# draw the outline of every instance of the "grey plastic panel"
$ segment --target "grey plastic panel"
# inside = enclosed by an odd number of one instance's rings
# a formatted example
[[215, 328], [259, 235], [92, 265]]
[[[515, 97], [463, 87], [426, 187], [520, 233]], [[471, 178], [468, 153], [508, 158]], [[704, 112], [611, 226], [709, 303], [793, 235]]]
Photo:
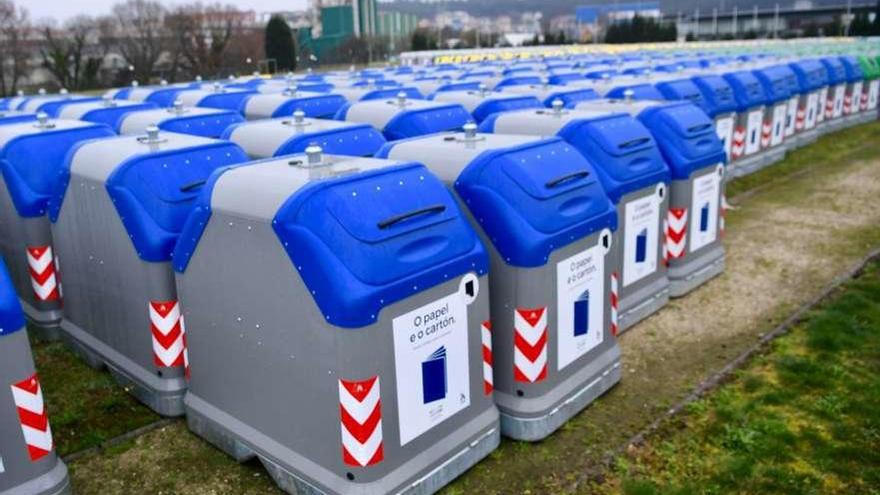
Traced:
[[216, 109], [196, 107], [185, 107], [181, 109], [171, 108], [132, 112], [126, 115], [121, 122], [119, 134], [128, 135], [144, 133], [149, 126], [154, 125], [158, 125], [166, 120], [181, 117], [206, 116], [222, 114], [224, 115], [228, 112]]

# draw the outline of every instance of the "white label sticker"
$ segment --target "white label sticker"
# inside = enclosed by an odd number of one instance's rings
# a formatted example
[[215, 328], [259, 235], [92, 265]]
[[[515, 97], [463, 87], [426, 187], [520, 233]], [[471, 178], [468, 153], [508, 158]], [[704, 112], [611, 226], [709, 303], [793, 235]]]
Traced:
[[837, 118], [842, 115], [846, 90], [846, 84], [840, 84], [836, 86], [835, 85], [834, 94], [833, 118]]
[[816, 122], [819, 123], [823, 122], [825, 119], [825, 108], [827, 104], [828, 98], [828, 88], [827, 86], [820, 89], [817, 103]]
[[5, 473], [5, 467], [3, 461], [2, 456], [0, 456], [0, 474]]
[[760, 140], [763, 121], [763, 110], [755, 110], [748, 113], [747, 118], [747, 131], [745, 153], [746, 155], [750, 155], [760, 150]]
[[625, 238], [623, 244], [623, 285], [626, 286], [654, 273], [657, 269], [660, 211], [660, 204], [662, 200], [656, 192], [651, 195], [630, 201], [624, 206], [624, 226]]
[[797, 113], [799, 106], [799, 97], [796, 96], [789, 99], [786, 119], [784, 136], [788, 137], [794, 134], [796, 130]]
[[557, 265], [557, 335], [558, 357], [557, 369], [561, 370], [600, 344], [604, 338], [605, 280], [604, 264], [606, 251], [600, 240], [599, 244], [560, 262]]
[[719, 118], [715, 122], [716, 133], [723, 144], [726, 155], [729, 160], [730, 156], [734, 126], [734, 119], [731, 115], [730, 117]]
[[777, 146], [783, 142], [787, 109], [787, 104], [779, 104], [774, 107], [773, 119], [772, 123], [771, 146]]
[[821, 93], [811, 92], [807, 98], [807, 111], [805, 125], [805, 129], [812, 129], [817, 123], [821, 109], [819, 104]]
[[395, 365], [401, 446], [406, 444], [468, 406], [470, 402], [468, 347], [468, 331], [466, 295], [459, 291], [396, 318], [392, 322], [394, 341]]
[[869, 85], [868, 100], [868, 109], [875, 109], [878, 104], [878, 97], [880, 97], [880, 80], [872, 80]]
[[851, 113], [859, 113], [861, 110], [861, 98], [864, 92], [863, 87], [863, 83], [860, 81], [856, 81], [858, 82], [853, 83], [853, 87], [851, 105]]
[[693, 252], [715, 241], [717, 236], [717, 224], [722, 174], [717, 171], [721, 169], [720, 165], [714, 173], [708, 173], [693, 180], [690, 227], [690, 246], [689, 251]]

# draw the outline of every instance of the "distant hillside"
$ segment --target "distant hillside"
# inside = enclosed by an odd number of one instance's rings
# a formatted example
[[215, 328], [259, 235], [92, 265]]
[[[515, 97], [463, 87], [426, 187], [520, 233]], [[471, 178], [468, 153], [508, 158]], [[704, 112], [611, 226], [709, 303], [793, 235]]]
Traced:
[[[539, 11], [544, 13], [545, 18], [574, 13], [577, 6], [584, 5], [607, 5], [617, 3], [628, 3], [634, 0], [622, 0], [618, 2], [606, 0], [432, 0], [380, 0], [382, 8], [415, 14], [424, 17], [430, 17], [440, 11], [463, 10], [472, 15], [493, 17], [501, 15], [511, 15], [526, 11]], [[710, 15], [714, 7], [722, 11], [731, 11], [734, 5], [738, 6], [739, 12], [750, 12], [756, 5], [760, 9], [771, 9], [778, 2], [781, 8], [790, 8], [794, 2], [790, 0], [660, 0], [661, 9], [664, 13], [673, 14], [677, 12], [690, 13], [699, 8], [702, 15]], [[845, 5], [847, 0], [813, 0], [813, 5]], [[851, 5], [875, 5], [871, 0], [853, 0]]]

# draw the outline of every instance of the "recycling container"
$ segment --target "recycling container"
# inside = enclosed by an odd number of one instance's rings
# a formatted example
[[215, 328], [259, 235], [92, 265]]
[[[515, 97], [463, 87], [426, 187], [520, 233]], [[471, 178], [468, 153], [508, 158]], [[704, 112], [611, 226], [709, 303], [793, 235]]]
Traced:
[[767, 166], [782, 160], [785, 155], [787, 148], [785, 144], [785, 131], [791, 93], [788, 77], [790, 73], [788, 68], [783, 65], [774, 65], [756, 69], [752, 71], [755, 77], [759, 82], [765, 93], [765, 98], [766, 111], [761, 133], [761, 144], [762, 152], [765, 157], [763, 166]]
[[206, 88], [190, 89], [182, 91], [177, 94], [177, 98], [185, 107], [192, 107], [213, 108], [238, 112], [244, 100], [252, 95], [257, 94], [254, 90], [245, 89], [225, 88], [220, 83], [216, 83], [210, 88]]
[[30, 113], [35, 113], [43, 112], [51, 117], [55, 118], [59, 117], [59, 110], [64, 106], [71, 103], [80, 102], [91, 102], [98, 101], [99, 97], [93, 97], [64, 93], [31, 98], [20, 106], [17, 110]]
[[725, 256], [721, 238], [723, 232], [725, 156], [722, 144], [715, 133], [712, 121], [702, 110], [689, 102], [661, 102], [644, 100], [604, 99], [580, 104], [577, 109], [619, 112], [626, 112], [638, 118], [651, 132], [670, 170], [672, 181], [669, 190], [669, 212], [665, 224], [667, 275], [670, 281], [670, 297], [681, 297], [724, 271]]
[[663, 223], [668, 215], [668, 189], [670, 181], [670, 172], [649, 130], [630, 114], [596, 111], [566, 110], [559, 100], [554, 110], [526, 110], [495, 115], [482, 123], [480, 130], [486, 132], [543, 136], [559, 136], [568, 142], [591, 162], [606, 193], [616, 207], [619, 224], [619, 229], [614, 239], [612, 253], [615, 259], [612, 275], [618, 282], [617, 301], [618, 325], [612, 324], [612, 333], [622, 332], [663, 307], [669, 301], [669, 283], [663, 252], [665, 245]]
[[300, 111], [296, 111], [292, 118], [268, 119], [243, 123], [230, 127], [222, 138], [227, 139], [237, 144], [252, 158], [266, 158], [304, 152], [307, 147], [313, 144], [320, 146], [328, 153], [338, 155], [369, 157], [374, 155], [387, 142], [382, 134], [370, 125], [340, 121], [308, 118]]
[[106, 366], [121, 384], [146, 405], [161, 415], [174, 416], [183, 414], [183, 396], [185, 391], [186, 345], [185, 331], [174, 283], [171, 254], [187, 216], [208, 176], [217, 168], [247, 161], [247, 155], [235, 144], [196, 136], [161, 131], [152, 126], [145, 135], [122, 136], [83, 143], [69, 154], [63, 170], [63, 182], [53, 196], [50, 207], [53, 237], [66, 274], [64, 318], [61, 323], [62, 338], [95, 369]]
[[93, 101], [73, 103], [66, 105], [59, 110], [58, 118], [80, 120], [108, 125], [112, 129], [118, 129], [120, 120], [127, 114], [132, 112], [157, 109], [156, 105], [152, 103], [113, 99], [105, 95], [101, 101]]
[[237, 112], [212, 108], [186, 107], [178, 99], [172, 107], [159, 109], [128, 112], [118, 121], [117, 132], [122, 135], [143, 135], [150, 126], [158, 126], [161, 130], [166, 131], [210, 138], [219, 138], [229, 126], [243, 122], [244, 118]]
[[129, 88], [127, 92], [118, 92], [114, 98], [142, 102], [147, 102], [152, 103], [160, 107], [171, 107], [177, 99], [178, 96], [182, 91], [199, 87], [202, 83], [194, 82], [188, 82], [186, 83], [166, 84], [161, 84], [157, 86], [136, 86]]
[[692, 77], [694, 84], [701, 91], [703, 104], [702, 108], [713, 121], [717, 135], [723, 145], [727, 162], [731, 159], [733, 135], [737, 117], [736, 113], [737, 103], [733, 93], [733, 89], [727, 81], [719, 75], [701, 74]]
[[683, 77], [682, 78], [666, 79], [658, 80], [654, 85], [665, 100], [676, 101], [688, 101], [701, 108], [704, 112], [709, 113], [710, 105], [706, 103], [702, 93], [693, 80], [689, 78]]
[[420, 77], [403, 81], [404, 85], [415, 87], [425, 96], [429, 98], [438, 93], [448, 91], [477, 90], [480, 84], [478, 81], [455, 81], [450, 78], [431, 76], [427, 77]]
[[804, 146], [815, 141], [818, 136], [818, 125], [820, 117], [824, 118], [824, 102], [827, 97], [827, 72], [819, 61], [813, 58], [790, 63], [789, 66], [795, 73], [800, 91], [800, 101], [796, 120], [797, 138], [797, 146]]
[[70, 485], [66, 467], [55, 453], [51, 429], [39, 379], [35, 368], [21, 307], [2, 259], [0, 259], [0, 379], [3, 383], [3, 391], [0, 395], [0, 493], [12, 495], [70, 495]]
[[547, 437], [620, 380], [620, 351], [611, 326], [616, 320], [612, 304], [614, 258], [611, 253], [618, 217], [591, 164], [576, 149], [561, 139], [499, 134], [477, 134], [475, 124], [469, 122], [464, 133], [445, 133], [389, 143], [378, 156], [402, 160], [419, 158], [447, 184], [468, 213], [490, 253], [491, 328], [495, 401], [501, 412], [502, 434], [519, 440], [536, 441]]
[[420, 163], [322, 155], [315, 145], [304, 155], [290, 155], [216, 172], [211, 176], [173, 254], [178, 289], [184, 309], [191, 362], [190, 389], [185, 400], [189, 428], [241, 462], [256, 455], [279, 486], [291, 493], [433, 493], [489, 454], [499, 443], [499, 416], [493, 401], [491, 324], [489, 320], [488, 258], [484, 247], [441, 182]]
[[846, 90], [844, 98], [844, 107], [843, 112], [846, 126], [856, 125], [873, 119], [869, 118], [865, 120], [865, 114], [862, 110], [862, 98], [866, 95], [863, 90], [865, 79], [865, 75], [855, 56], [841, 56], [839, 59], [845, 70], [846, 82]]
[[880, 66], [875, 58], [868, 56], [861, 56], [858, 59], [866, 78], [863, 88], [863, 95], [861, 107], [866, 116], [866, 121], [876, 120], [877, 114], [878, 97], [880, 97]]
[[[728, 173], [730, 177], [738, 177], [752, 173], [762, 168], [766, 163], [766, 155], [762, 153], [761, 140], [765, 133], [766, 107], [766, 94], [760, 82], [750, 70], [737, 70], [723, 74], [724, 79], [728, 82], [733, 90], [735, 100], [737, 104], [737, 116], [731, 146], [731, 157]], [[768, 135], [770, 129], [766, 128]]]
[[244, 99], [239, 110], [248, 120], [283, 117], [291, 116], [295, 110], [302, 110], [308, 117], [325, 118], [331, 118], [347, 101], [342, 95], [329, 93], [317, 93], [302, 91], [293, 86], [281, 93], [273, 94], [260, 94], [252, 95]]
[[508, 93], [497, 91], [489, 91], [485, 85], [476, 90], [456, 91], [447, 91], [436, 93], [432, 96], [433, 101], [460, 104], [470, 113], [475, 121], [479, 123], [489, 116], [495, 113], [532, 108], [544, 108], [542, 102], [534, 96], [523, 94]]
[[828, 88], [825, 100], [824, 114], [824, 118], [819, 121], [823, 122], [821, 132], [832, 132], [844, 127], [845, 122], [843, 118], [844, 114], [844, 106], [847, 87], [847, 81], [845, 68], [838, 57], [824, 57], [819, 59], [828, 74]]
[[599, 96], [593, 89], [585, 87], [576, 87], [568, 88], [563, 86], [548, 84], [530, 85], [522, 85], [505, 88], [505, 92], [529, 95], [534, 96], [540, 100], [545, 107], [551, 108], [554, 101], [559, 100], [563, 102], [565, 108], [571, 109], [580, 102], [598, 98]]
[[797, 147], [799, 143], [797, 137], [798, 132], [797, 127], [797, 119], [800, 99], [801, 97], [801, 89], [798, 83], [796, 74], [788, 64], [783, 63], [774, 66], [775, 70], [781, 73], [782, 80], [787, 88], [789, 96], [788, 100], [784, 126], [783, 127], [784, 141], [783, 143], [787, 151], [791, 150]]
[[366, 123], [381, 131], [387, 140], [395, 140], [436, 133], [461, 129], [472, 117], [462, 105], [455, 103], [445, 103], [427, 100], [409, 100], [404, 93], [393, 99], [373, 100], [350, 103], [341, 108], [335, 117], [336, 120], [358, 123]]
[[57, 337], [62, 308], [63, 295], [58, 259], [54, 251], [47, 212], [47, 206], [67, 153], [80, 142], [113, 135], [112, 130], [103, 125], [71, 120], [51, 120], [42, 112], [37, 120], [0, 126], [0, 228], [0, 253], [8, 264], [14, 285], [27, 316], [41, 337], [51, 339]]

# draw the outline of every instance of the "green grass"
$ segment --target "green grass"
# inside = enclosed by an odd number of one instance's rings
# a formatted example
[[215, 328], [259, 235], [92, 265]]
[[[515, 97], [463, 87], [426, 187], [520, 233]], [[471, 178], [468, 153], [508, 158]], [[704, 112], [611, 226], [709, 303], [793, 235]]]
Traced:
[[630, 495], [748, 493], [776, 494], [880, 494], [880, 262], [874, 262], [857, 278], [836, 292], [832, 299], [814, 311], [789, 334], [775, 341], [769, 350], [709, 397], [689, 405], [686, 416], [649, 438], [646, 444], [617, 466], [617, 478], [604, 488]]
[[35, 340], [32, 344], [35, 360], [45, 397], [57, 450], [62, 456], [98, 445], [109, 439], [156, 421], [159, 417], [140, 403], [114, 382], [109, 373], [90, 369], [60, 342], [43, 342]]

